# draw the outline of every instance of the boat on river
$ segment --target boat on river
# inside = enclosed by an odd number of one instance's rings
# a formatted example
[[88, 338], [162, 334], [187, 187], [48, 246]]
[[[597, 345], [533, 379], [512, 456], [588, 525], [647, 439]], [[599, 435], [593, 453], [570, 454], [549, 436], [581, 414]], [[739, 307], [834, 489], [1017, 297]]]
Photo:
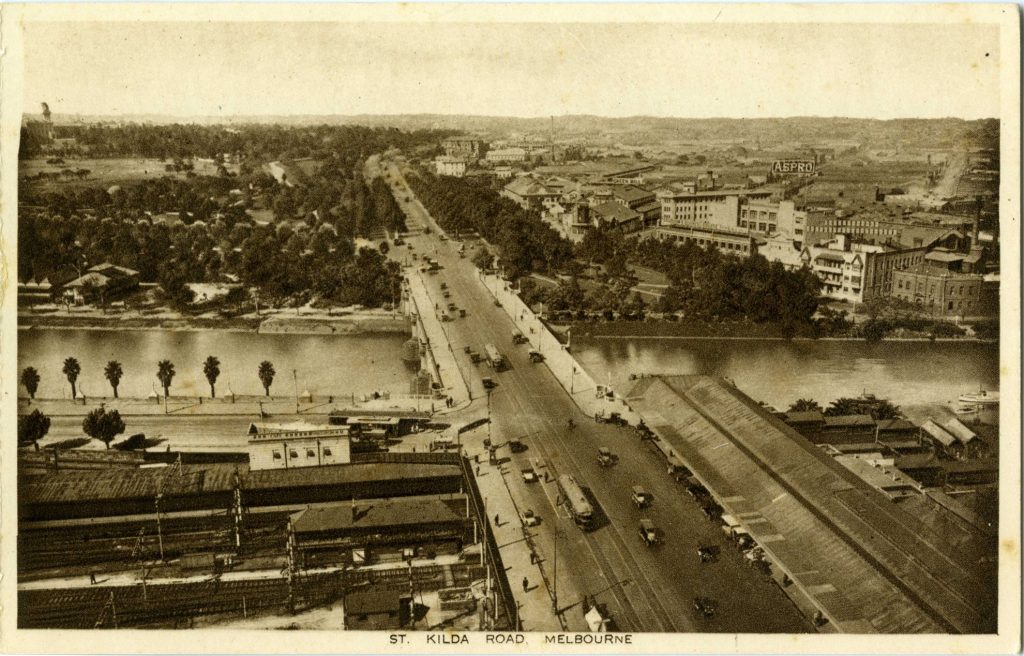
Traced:
[[962, 404], [977, 406], [990, 406], [999, 404], [999, 391], [989, 391], [982, 389], [976, 392], [962, 394], [958, 397], [958, 401]]

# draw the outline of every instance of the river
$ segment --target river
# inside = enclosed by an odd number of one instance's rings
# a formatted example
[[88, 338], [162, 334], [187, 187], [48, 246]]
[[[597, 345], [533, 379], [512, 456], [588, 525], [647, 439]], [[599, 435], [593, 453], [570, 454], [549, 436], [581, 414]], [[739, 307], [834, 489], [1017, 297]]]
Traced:
[[857, 396], [866, 391], [905, 407], [947, 405], [961, 394], [980, 389], [997, 390], [999, 385], [999, 345], [970, 342], [921, 342], [897, 341], [874, 343], [859, 341], [701, 340], [667, 340], [578, 338], [573, 336], [573, 354], [599, 384], [610, 382], [617, 391], [625, 395], [631, 386], [630, 374], [705, 374], [727, 377], [752, 398], [783, 409], [798, 398], [811, 398], [824, 405], [840, 396]]
[[[629, 390], [631, 373], [706, 374], [728, 377], [753, 398], [783, 408], [798, 398], [813, 398], [824, 405], [837, 397], [873, 393], [904, 407], [945, 405], [964, 392], [998, 388], [998, 345], [967, 342], [886, 342], [836, 341], [603, 339], [573, 336], [573, 353], [598, 383], [610, 382], [623, 395]], [[42, 377], [37, 397], [64, 398], [71, 390], [61, 370], [64, 357], [75, 356], [83, 367], [78, 386], [87, 394], [107, 396], [111, 391], [102, 371], [108, 360], [119, 359], [125, 372], [120, 388], [121, 396], [147, 396], [158, 383], [155, 376], [157, 361], [169, 358], [176, 366], [172, 395], [209, 394], [201, 363], [211, 354], [221, 360], [220, 393], [257, 394], [263, 393], [256, 373], [261, 360], [271, 360], [278, 374], [271, 392], [290, 395], [294, 389], [290, 370], [296, 369], [300, 391], [330, 395], [367, 394], [374, 391], [409, 392], [410, 369], [400, 359], [405, 336], [390, 334], [335, 336], [194, 331], [99, 331], [60, 329], [19, 332], [19, 368], [34, 366]]]
[[277, 373], [270, 392], [290, 396], [295, 389], [291, 370], [295, 369], [300, 393], [306, 390], [315, 395], [369, 394], [376, 391], [408, 394], [411, 371], [401, 360], [403, 342], [408, 338], [398, 334], [338, 336], [201, 331], [123, 331], [64, 329], [18, 331], [18, 369], [35, 366], [41, 377], [37, 398], [62, 398], [70, 396], [70, 387], [62, 371], [64, 358], [76, 357], [82, 369], [77, 386], [88, 395], [109, 396], [112, 391], [102, 372], [108, 360], [119, 360], [125, 373], [118, 390], [122, 397], [144, 397], [160, 386], [155, 376], [158, 360], [169, 359], [175, 364], [176, 373], [171, 388], [172, 395], [209, 395], [209, 387], [203, 373], [203, 363], [208, 355], [219, 357], [221, 373], [217, 383], [218, 393], [263, 394], [257, 371], [261, 361], [270, 360]]

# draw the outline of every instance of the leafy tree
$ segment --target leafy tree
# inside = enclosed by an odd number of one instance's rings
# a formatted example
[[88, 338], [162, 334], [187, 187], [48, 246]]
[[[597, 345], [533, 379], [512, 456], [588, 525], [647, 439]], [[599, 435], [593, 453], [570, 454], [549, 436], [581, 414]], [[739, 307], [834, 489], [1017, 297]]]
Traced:
[[22, 370], [20, 379], [21, 383], [26, 389], [31, 399], [33, 399], [38, 387], [40, 380], [40, 376], [37, 370], [33, 367], [27, 367]]
[[81, 366], [75, 357], [70, 357], [65, 359], [62, 370], [71, 385], [73, 399], [77, 397], [77, 393], [76, 382], [81, 372]]
[[173, 363], [169, 360], [161, 360], [158, 364], [157, 378], [162, 384], [166, 399], [169, 395], [169, 388], [176, 373]]
[[472, 257], [472, 263], [478, 268], [482, 270], [488, 270], [492, 267], [494, 258], [488, 250], [483, 248], [476, 251]]
[[45, 415], [37, 409], [28, 415], [19, 415], [17, 425], [17, 437], [19, 445], [33, 444], [36, 450], [38, 450], [38, 441], [42, 439], [47, 434], [50, 427], [50, 418]]
[[788, 412], [805, 412], [814, 411], [821, 412], [823, 409], [817, 401], [811, 399], [801, 398], [790, 405]]
[[92, 438], [102, 440], [108, 449], [111, 443], [116, 436], [124, 432], [125, 424], [117, 410], [108, 412], [102, 407], [93, 410], [84, 418], [82, 426], [84, 432]]
[[117, 360], [113, 360], [108, 362], [104, 370], [104, 376], [111, 384], [113, 391], [114, 399], [118, 398], [118, 387], [123, 375], [122, 365]]
[[258, 375], [260, 380], [265, 390], [266, 396], [269, 396], [269, 391], [276, 373], [275, 369], [270, 361], [264, 361], [259, 364]]
[[866, 341], [873, 342], [881, 341], [889, 331], [889, 323], [885, 320], [872, 318], [865, 322], [860, 327], [860, 333]]
[[219, 359], [211, 355], [206, 358], [203, 367], [203, 372], [210, 386], [211, 398], [215, 398], [215, 385], [220, 373], [220, 363]]

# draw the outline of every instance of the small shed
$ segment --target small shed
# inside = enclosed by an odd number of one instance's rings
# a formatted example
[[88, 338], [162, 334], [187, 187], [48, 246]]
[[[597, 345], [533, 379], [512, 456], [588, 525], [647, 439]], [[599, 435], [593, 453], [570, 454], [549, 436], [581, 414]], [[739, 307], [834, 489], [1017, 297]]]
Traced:
[[345, 626], [347, 630], [361, 630], [374, 631], [399, 629], [407, 625], [412, 615], [413, 598], [409, 594], [394, 590], [382, 589], [370, 589], [349, 593], [344, 597]]

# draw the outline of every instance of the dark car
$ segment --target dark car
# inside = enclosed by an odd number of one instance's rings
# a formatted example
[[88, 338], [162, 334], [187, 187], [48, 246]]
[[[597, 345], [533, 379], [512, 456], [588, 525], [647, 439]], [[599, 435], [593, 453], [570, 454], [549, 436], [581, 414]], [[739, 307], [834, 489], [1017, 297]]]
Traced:
[[694, 597], [694, 609], [697, 615], [701, 616], [707, 619], [713, 617], [717, 610], [717, 602], [713, 599], [701, 596], [701, 597]]
[[709, 545], [705, 546], [698, 547], [698, 555], [702, 563], [714, 562], [717, 561], [721, 551], [720, 547], [716, 545]]

